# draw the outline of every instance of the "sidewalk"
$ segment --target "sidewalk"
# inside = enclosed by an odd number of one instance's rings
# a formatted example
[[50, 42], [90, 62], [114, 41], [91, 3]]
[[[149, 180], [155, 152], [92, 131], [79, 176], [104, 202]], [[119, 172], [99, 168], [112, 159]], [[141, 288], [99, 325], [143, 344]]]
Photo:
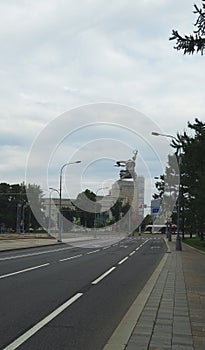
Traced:
[[[181, 251], [175, 251], [175, 242], [167, 242], [170, 250], [166, 255], [155, 282], [151, 282], [146, 285], [144, 289], [138, 297], [106, 345], [104, 350], [170, 350], [205, 350], [205, 254], [198, 251], [184, 244]], [[148, 294], [146, 298], [143, 295]], [[150, 289], [150, 283], [152, 284]]]
[[12, 237], [7, 239], [5, 238], [3, 239], [2, 240], [0, 236], [0, 252], [2, 251], [6, 251], [22, 249], [28, 248], [41, 247], [55, 245], [60, 245], [66, 243], [70, 244], [75, 243], [79, 241], [91, 240], [95, 238], [91, 237], [78, 237], [74, 236], [70, 238], [63, 239], [63, 242], [58, 242], [56, 238], [49, 237], [39, 238], [30, 238], [29, 236], [25, 238], [22, 236], [17, 237], [19, 238], [13, 238], [12, 240]]
[[50, 238], [30, 238], [18, 237], [20, 238], [12, 237], [7, 239], [5, 238], [2, 239], [0, 236], [0, 252], [3, 251], [15, 250], [20, 249], [37, 247], [46, 246], [57, 244], [60, 244], [58, 243], [57, 243], [56, 239]]

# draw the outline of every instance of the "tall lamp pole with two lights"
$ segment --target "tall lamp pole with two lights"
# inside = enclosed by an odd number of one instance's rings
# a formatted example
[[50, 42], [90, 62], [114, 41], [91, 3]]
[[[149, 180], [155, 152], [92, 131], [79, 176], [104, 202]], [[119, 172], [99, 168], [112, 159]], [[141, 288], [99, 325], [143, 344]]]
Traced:
[[59, 229], [58, 238], [58, 242], [62, 242], [62, 218], [61, 214], [62, 206], [62, 179], [63, 169], [67, 166], [69, 165], [81, 163], [81, 162], [79, 159], [78, 161], [65, 163], [61, 168], [60, 170], [59, 193]]
[[[181, 152], [178, 158], [177, 156], [178, 167], [179, 171], [178, 186], [178, 198], [177, 215], [177, 229], [176, 246], [176, 250], [181, 251], [182, 249], [180, 233], [179, 234], [180, 227], [179, 229], [180, 223], [180, 202], [181, 184]], [[170, 138], [178, 142], [177, 138], [175, 136], [168, 134], [164, 134], [156, 132], [152, 132], [152, 135], [155, 136], [161, 136]]]

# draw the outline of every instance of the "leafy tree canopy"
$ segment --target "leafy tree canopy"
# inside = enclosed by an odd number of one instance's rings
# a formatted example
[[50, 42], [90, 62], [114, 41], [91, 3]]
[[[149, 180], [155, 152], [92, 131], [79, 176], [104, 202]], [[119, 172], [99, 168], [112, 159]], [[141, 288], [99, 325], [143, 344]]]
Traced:
[[194, 8], [196, 10], [192, 11], [199, 16], [198, 17], [194, 25], [196, 29], [194, 30], [192, 34], [188, 35], [182, 35], [176, 30], [172, 30], [172, 36], [168, 39], [171, 40], [175, 40], [176, 42], [176, 46], [174, 46], [174, 49], [179, 50], [183, 50], [184, 54], [191, 54], [200, 52], [202, 56], [205, 48], [205, 0], [202, 0], [202, 6], [200, 9], [195, 3]]
[[76, 217], [80, 219], [80, 222], [82, 226], [92, 228], [90, 227], [94, 227], [95, 216], [95, 212], [99, 212], [99, 204], [96, 204], [96, 194], [88, 189], [85, 190], [85, 191], [78, 194], [77, 198], [74, 203], [74, 204], [76, 208]]
[[[181, 134], [178, 133], [176, 138], [173, 139], [171, 145], [175, 150], [175, 154], [178, 161], [180, 173], [180, 193], [177, 194], [180, 196], [180, 228], [182, 232], [187, 231], [190, 233], [199, 233], [203, 238], [203, 232], [205, 232], [205, 205], [204, 207], [205, 199], [205, 123], [196, 118], [194, 123], [187, 122], [190, 133], [186, 131]], [[154, 194], [154, 198], [161, 197], [165, 198], [166, 192], [163, 187], [166, 189], [166, 181], [163, 183], [163, 176], [161, 176], [161, 180], [157, 184], [158, 194]], [[175, 170], [173, 166], [168, 166], [165, 171], [164, 179], [174, 176], [177, 180], [178, 174], [174, 174]], [[174, 188], [177, 184], [173, 179], [171, 182], [170, 192], [171, 194], [175, 193]], [[169, 165], [171, 165], [171, 157], [169, 157]], [[179, 205], [177, 201], [175, 205]], [[176, 221], [176, 213], [175, 217], [174, 221]]]
[[27, 196], [27, 192], [32, 193], [32, 197], [35, 202], [37, 208], [39, 208], [39, 212], [42, 208], [42, 192], [39, 187], [40, 186], [30, 184], [26, 187], [24, 183], [20, 184], [16, 184], [0, 183], [0, 224], [7, 230], [18, 231], [27, 230], [31, 227], [34, 229], [40, 226], [36, 220], [32, 212], [29, 204], [29, 200]]

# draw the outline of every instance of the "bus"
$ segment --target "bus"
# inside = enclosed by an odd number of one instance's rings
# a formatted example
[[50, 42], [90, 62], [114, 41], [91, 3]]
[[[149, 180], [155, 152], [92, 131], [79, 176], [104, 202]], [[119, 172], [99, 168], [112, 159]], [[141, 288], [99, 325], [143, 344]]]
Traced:
[[162, 234], [166, 233], [166, 230], [167, 226], [165, 225], [154, 224], [152, 225], [147, 225], [145, 228], [144, 233], [154, 233], [152, 234], [159, 233], [164, 233]]

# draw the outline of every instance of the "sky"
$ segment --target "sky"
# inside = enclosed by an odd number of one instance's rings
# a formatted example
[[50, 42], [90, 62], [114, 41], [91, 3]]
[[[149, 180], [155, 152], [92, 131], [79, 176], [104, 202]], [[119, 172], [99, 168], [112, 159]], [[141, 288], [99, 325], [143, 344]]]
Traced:
[[169, 40], [173, 28], [184, 34], [191, 34], [196, 17], [193, 13], [194, 3], [200, 5], [202, 1], [186, 0], [36, 0], [0, 0], [0, 75], [1, 127], [0, 131], [1, 157], [0, 167], [1, 181], [10, 183], [33, 182], [38, 183], [48, 196], [50, 186], [59, 189], [59, 171], [64, 164], [81, 160], [81, 164], [68, 164], [63, 175], [63, 193], [74, 199], [79, 192], [89, 188], [95, 192], [102, 187], [108, 187], [119, 178], [119, 169], [114, 166], [116, 160], [126, 160], [132, 157], [134, 149], [138, 149], [137, 174], [144, 175], [147, 180], [148, 200], [153, 183], [153, 177], [161, 175], [166, 164], [165, 155], [172, 152], [167, 138], [151, 136], [151, 130], [176, 136], [177, 132], [181, 133], [187, 130], [187, 121], [193, 122], [196, 117], [204, 121], [204, 75], [205, 61], [202, 55], [187, 56], [173, 49], [174, 42]]

